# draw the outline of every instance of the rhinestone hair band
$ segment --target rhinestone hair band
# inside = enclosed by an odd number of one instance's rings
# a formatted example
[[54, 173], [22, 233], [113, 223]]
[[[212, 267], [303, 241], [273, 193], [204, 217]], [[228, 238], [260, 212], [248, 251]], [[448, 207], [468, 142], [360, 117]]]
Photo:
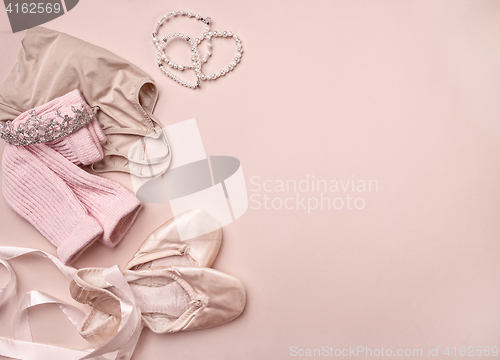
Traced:
[[[211, 31], [210, 26], [211, 18], [202, 16], [181, 10], [172, 12], [163, 16], [158, 22], [153, 33], [153, 43], [157, 49], [157, 62], [160, 69], [167, 76], [181, 85], [193, 89], [200, 88], [200, 80], [215, 80], [221, 76], [225, 75], [235, 68], [240, 61], [242, 56], [243, 50], [241, 41], [238, 36], [230, 31]], [[210, 41], [212, 37], [225, 37], [233, 38], [236, 43], [237, 51], [234, 61], [225, 68], [215, 73], [206, 76], [202, 71], [202, 65], [207, 62], [212, 53], [212, 46]], [[184, 34], [178, 33], [173, 33], [165, 37], [160, 41], [157, 37], [159, 29], [169, 19], [178, 15], [185, 16], [198, 20], [206, 24], [205, 32], [200, 37], [193, 39]], [[177, 37], [184, 39], [191, 44], [191, 55], [192, 65], [187, 65], [177, 64], [167, 57], [164, 50], [168, 40]], [[185, 71], [183, 70], [194, 70], [197, 80], [196, 84], [192, 84], [179, 78], [163, 66], [163, 62], [175, 70]], [[205, 39], [207, 42], [207, 50], [205, 58], [201, 58], [197, 48]]]
[[57, 139], [70, 134], [83, 127], [94, 117], [99, 108], [98, 106], [91, 107], [85, 104], [81, 109], [71, 106], [74, 116], [62, 115], [60, 110], [56, 110], [53, 118], [38, 115], [35, 110], [31, 110], [30, 117], [25, 120], [19, 125], [13, 125], [12, 121], [7, 121], [0, 124], [0, 137], [10, 144], [23, 146], [44, 143]]

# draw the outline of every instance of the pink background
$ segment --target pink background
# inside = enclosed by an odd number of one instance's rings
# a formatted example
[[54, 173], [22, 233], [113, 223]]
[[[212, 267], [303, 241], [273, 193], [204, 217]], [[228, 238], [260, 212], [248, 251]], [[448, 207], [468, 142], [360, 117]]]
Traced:
[[[259, 176], [263, 180], [303, 180], [308, 175], [320, 179], [377, 179], [380, 191], [365, 194], [365, 210], [279, 210], [249, 209], [243, 217], [223, 229], [223, 246], [213, 267], [242, 279], [249, 295], [245, 312], [234, 322], [209, 330], [163, 335], [144, 330], [133, 359], [290, 359], [290, 347], [307, 348], [363, 346], [388, 349], [422, 348], [426, 359], [428, 348], [439, 346], [440, 355], [447, 346], [500, 346], [500, 30], [500, 5], [499, 1], [261, 1], [154, 1], [82, 0], [71, 12], [43, 26], [70, 34], [112, 51], [142, 68], [155, 79], [161, 95], [155, 113], [164, 126], [195, 117], [208, 155], [231, 155], [241, 160], [250, 196], [255, 189], [249, 178]], [[179, 86], [159, 72], [151, 36], [156, 22], [164, 13], [182, 9], [213, 18], [213, 30], [231, 30], [241, 37], [245, 51], [240, 65], [233, 72], [194, 91]], [[20, 278], [18, 294], [0, 310], [0, 336], [12, 337], [12, 318], [25, 291], [38, 288], [70, 302], [66, 280], [49, 262], [29, 257], [11, 262]], [[112, 251], [96, 243], [75, 263], [76, 267], [124, 265], [149, 233], [172, 216], [169, 204], [147, 204], [124, 241]], [[35, 341], [82, 348], [87, 345], [55, 309], [45, 308], [31, 312]], [[54, 247], [0, 200], [0, 244], [39, 248], [54, 254]], [[15, 61], [23, 33], [12, 34], [3, 8], [0, 12], [0, 79], [4, 78]], [[215, 71], [230, 62], [235, 50], [231, 41], [215, 39], [213, 57], [204, 69]], [[197, 37], [203, 30], [201, 23], [186, 19], [161, 27], [162, 36], [177, 30]], [[128, 175], [115, 173], [105, 175], [132, 188]], [[188, 57], [180, 47], [170, 53], [180, 61]], [[269, 193], [273, 197], [297, 196], [293, 193]], [[0, 280], [5, 281], [6, 273], [2, 268]]]

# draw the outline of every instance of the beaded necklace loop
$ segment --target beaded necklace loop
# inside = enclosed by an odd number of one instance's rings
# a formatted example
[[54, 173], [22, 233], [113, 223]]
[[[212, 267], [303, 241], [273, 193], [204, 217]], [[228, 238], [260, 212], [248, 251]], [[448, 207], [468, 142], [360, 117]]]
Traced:
[[[153, 35], [153, 43], [157, 49], [157, 62], [158, 66], [163, 73], [176, 82], [181, 85], [192, 89], [196, 89], [200, 87], [200, 81], [215, 80], [233, 70], [239, 63], [242, 56], [243, 50], [241, 41], [238, 36], [230, 31], [211, 31], [210, 26], [211, 18], [202, 16], [181, 10], [172, 12], [163, 16], [157, 23]], [[233, 38], [236, 43], [237, 51], [234, 61], [225, 68], [217, 72], [207, 75], [202, 72], [202, 65], [207, 62], [212, 53], [212, 48], [211, 41], [212, 37], [218, 37]], [[178, 15], [196, 19], [202, 22], [206, 25], [203, 35], [193, 40], [189, 36], [179, 33], [172, 33], [168, 35], [161, 40], [158, 40], [158, 32], [163, 23]], [[166, 56], [164, 50], [169, 40], [176, 37], [186, 40], [191, 46], [191, 59], [192, 63], [188, 65], [176, 63]], [[197, 80], [196, 84], [189, 83], [181, 79], [165, 68], [164, 63], [173, 69], [182, 71], [189, 70], [194, 70]], [[203, 41], [207, 41], [207, 49], [205, 58], [200, 58], [198, 47]]]

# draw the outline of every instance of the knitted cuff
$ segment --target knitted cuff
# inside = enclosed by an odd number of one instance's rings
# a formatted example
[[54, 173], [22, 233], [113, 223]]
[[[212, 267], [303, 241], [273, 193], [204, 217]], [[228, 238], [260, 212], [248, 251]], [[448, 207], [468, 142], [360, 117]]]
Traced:
[[74, 228], [67, 238], [57, 248], [57, 254], [59, 258], [64, 264], [68, 264], [75, 260], [79, 255], [95, 241], [101, 237], [103, 231], [98, 222], [94, 218], [87, 216], [82, 219]]
[[102, 159], [104, 155], [101, 145], [102, 138], [106, 139], [105, 136], [95, 118], [92, 121], [82, 128], [69, 135], [51, 142], [48, 142], [47, 145], [58, 152], [75, 165], [89, 165]]
[[109, 247], [113, 247], [121, 241], [134, 222], [142, 207], [141, 204], [132, 193], [125, 189], [126, 190], [116, 196], [115, 199], [104, 208], [101, 208], [98, 219], [103, 230], [103, 235], [100, 241], [105, 245]]
[[105, 135], [99, 123], [95, 117], [94, 117], [93, 121], [89, 122], [87, 126], [89, 130], [89, 131], [92, 135], [100, 144], [104, 144], [107, 140]]

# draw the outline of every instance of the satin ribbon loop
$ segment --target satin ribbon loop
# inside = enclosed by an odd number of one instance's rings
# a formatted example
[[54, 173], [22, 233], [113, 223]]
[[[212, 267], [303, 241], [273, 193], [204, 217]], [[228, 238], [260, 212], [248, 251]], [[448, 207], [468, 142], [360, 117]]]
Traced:
[[[118, 332], [107, 342], [102, 346], [85, 350], [78, 350], [43, 344], [34, 343], [29, 318], [28, 310], [33, 307], [46, 304], [57, 305], [76, 328], [80, 329], [85, 316], [80, 310], [49, 295], [39, 291], [30, 291], [24, 297], [14, 318], [14, 339], [0, 337], [0, 355], [14, 359], [33, 360], [129, 360], [132, 356], [134, 350], [142, 330], [141, 311], [126, 280], [117, 265], [103, 271], [104, 278], [120, 292], [121, 322]], [[0, 263], [8, 270], [10, 278], [7, 284], [0, 289], [0, 306], [15, 289], [16, 274], [8, 261], [27, 254], [32, 254], [47, 258], [53, 262], [68, 279], [72, 279], [76, 269], [70, 266], [64, 265], [57, 257], [40, 250], [16, 247], [0, 247]]]

